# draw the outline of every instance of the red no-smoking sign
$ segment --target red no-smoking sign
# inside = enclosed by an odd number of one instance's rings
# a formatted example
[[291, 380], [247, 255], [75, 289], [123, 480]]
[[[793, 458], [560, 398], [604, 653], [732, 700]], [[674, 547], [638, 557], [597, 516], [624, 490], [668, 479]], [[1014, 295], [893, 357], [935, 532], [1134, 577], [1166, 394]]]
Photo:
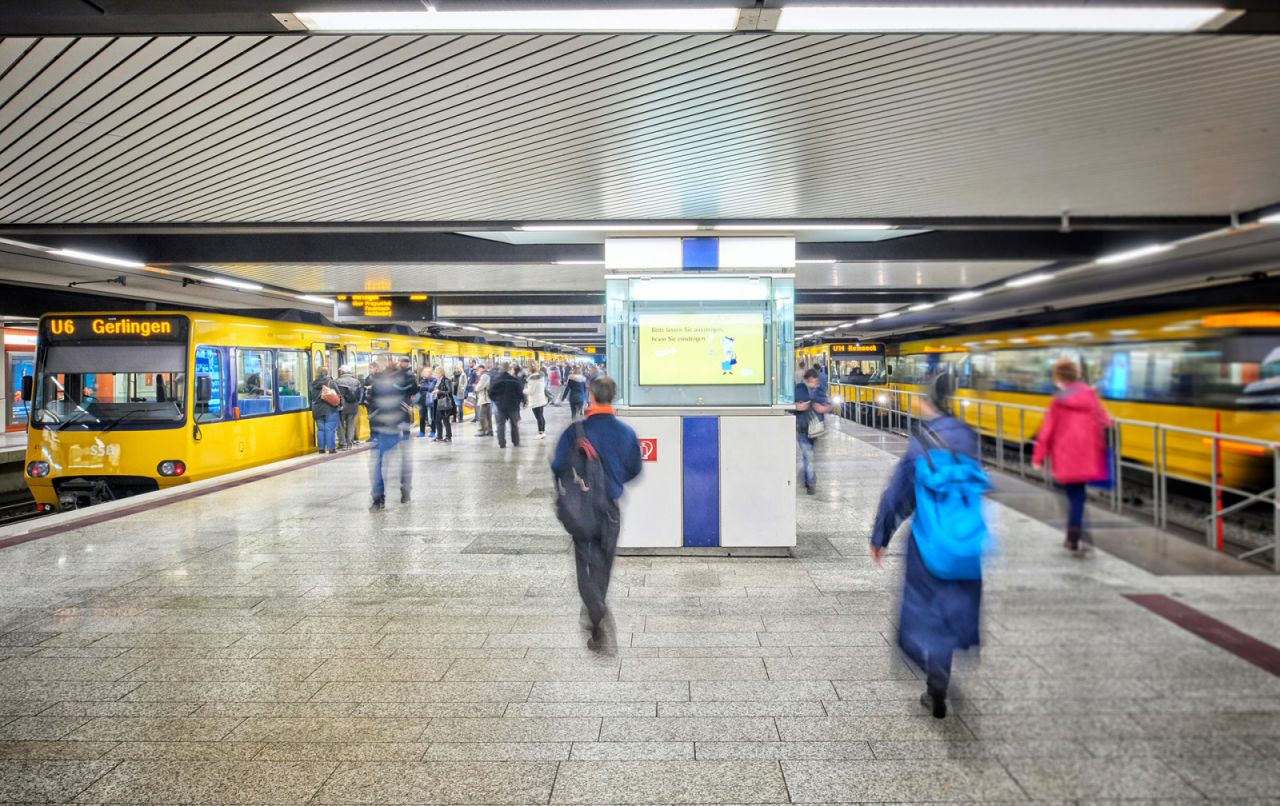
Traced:
[[649, 462], [656, 462], [658, 459], [658, 447], [656, 438], [641, 438], [638, 440], [642, 456], [642, 461]]

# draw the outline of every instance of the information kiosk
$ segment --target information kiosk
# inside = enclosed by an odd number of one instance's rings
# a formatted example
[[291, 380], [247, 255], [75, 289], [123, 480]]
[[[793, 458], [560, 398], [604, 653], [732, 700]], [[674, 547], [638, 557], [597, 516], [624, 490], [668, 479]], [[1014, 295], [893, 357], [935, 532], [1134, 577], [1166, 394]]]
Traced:
[[795, 499], [796, 426], [790, 410], [794, 395], [794, 277], [790, 274], [665, 273], [611, 275], [606, 280], [607, 367], [619, 386], [618, 414], [638, 432], [645, 462], [642, 477], [630, 486], [624, 499], [620, 549], [753, 553], [783, 553], [796, 542]]

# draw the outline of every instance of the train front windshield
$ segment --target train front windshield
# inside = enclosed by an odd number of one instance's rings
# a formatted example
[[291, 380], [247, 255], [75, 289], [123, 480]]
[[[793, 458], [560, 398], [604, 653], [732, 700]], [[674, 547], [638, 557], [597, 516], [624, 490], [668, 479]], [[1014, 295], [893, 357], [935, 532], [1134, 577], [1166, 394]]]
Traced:
[[127, 430], [175, 427], [185, 423], [187, 400], [187, 353], [185, 320], [179, 318], [77, 317], [45, 321], [37, 361], [31, 427], [58, 430]]

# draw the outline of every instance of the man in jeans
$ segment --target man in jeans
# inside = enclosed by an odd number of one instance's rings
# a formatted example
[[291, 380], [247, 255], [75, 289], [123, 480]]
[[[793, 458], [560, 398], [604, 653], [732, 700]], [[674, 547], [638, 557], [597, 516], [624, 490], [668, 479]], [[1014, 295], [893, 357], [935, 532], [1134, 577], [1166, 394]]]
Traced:
[[357, 419], [363, 394], [363, 385], [354, 375], [350, 366], [345, 364], [340, 366], [336, 382], [342, 401], [338, 434], [339, 448], [345, 450], [357, 444]]
[[517, 448], [520, 444], [518, 426], [521, 406], [525, 402], [523, 386], [511, 364], [504, 362], [501, 374], [490, 384], [489, 396], [493, 404], [496, 417], [497, 436], [500, 448], [506, 448], [506, 425], [510, 422], [511, 442]]
[[405, 400], [403, 383], [398, 369], [393, 365], [373, 379], [368, 402], [369, 422], [376, 451], [371, 461], [372, 511], [385, 510], [385, 468], [392, 454], [399, 451], [399, 477], [402, 503], [409, 503], [412, 480], [412, 467], [409, 454], [411, 440], [407, 439], [412, 415], [409, 403]]
[[[606, 599], [620, 528], [620, 514], [617, 502], [623, 494], [625, 484], [637, 477], [642, 469], [642, 459], [638, 440], [635, 431], [617, 418], [612, 405], [617, 393], [616, 383], [608, 376], [598, 375], [589, 386], [589, 405], [582, 427], [587, 440], [598, 454], [607, 483], [610, 508], [602, 525], [599, 543], [582, 543], [575, 539], [574, 543], [578, 588], [591, 625], [591, 639], [587, 646], [594, 650], [603, 649], [609, 632]], [[564, 431], [557, 445], [551, 465], [554, 477], [558, 479], [570, 469], [579, 429], [572, 426]]]
[[823, 421], [823, 415], [832, 410], [832, 405], [817, 367], [805, 371], [802, 382], [796, 385], [794, 400], [797, 430], [797, 441], [802, 461], [803, 475], [806, 492], [810, 495], [816, 494], [816, 473], [813, 467], [814, 441], [809, 435], [809, 424], [815, 420]]

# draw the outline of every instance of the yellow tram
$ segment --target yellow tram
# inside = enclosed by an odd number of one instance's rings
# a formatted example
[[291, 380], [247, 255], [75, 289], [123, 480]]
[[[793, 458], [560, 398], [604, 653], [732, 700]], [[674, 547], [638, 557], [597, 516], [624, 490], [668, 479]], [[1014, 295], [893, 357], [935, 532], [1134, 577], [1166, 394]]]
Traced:
[[803, 370], [816, 365], [824, 371], [832, 384], [871, 385], [883, 384], [886, 379], [886, 348], [884, 343], [852, 341], [829, 341], [796, 349], [797, 379], [803, 374]]
[[[870, 401], [898, 390], [921, 392], [926, 378], [945, 366], [957, 380], [958, 415], [989, 437], [999, 436], [1011, 446], [1034, 439], [1054, 390], [1049, 370], [1056, 359], [1070, 357], [1082, 367], [1085, 380], [1097, 389], [1113, 418], [1195, 431], [1280, 442], [1280, 310], [1207, 309], [900, 343], [891, 353], [887, 391], [841, 389], [844, 399]], [[1170, 476], [1207, 482], [1213, 465], [1213, 437], [1168, 430], [1160, 444], [1154, 427], [1137, 425], [1121, 425], [1121, 454], [1125, 460], [1153, 467], [1159, 454]], [[1239, 489], [1258, 490], [1270, 484], [1274, 457], [1264, 446], [1227, 437], [1219, 442], [1223, 484]], [[880, 400], [903, 407], [904, 400]]]
[[149, 312], [48, 314], [40, 320], [34, 376], [25, 397], [32, 401], [25, 470], [30, 491], [42, 511], [77, 507], [212, 477], [313, 452], [315, 426], [310, 410], [309, 390], [316, 368], [326, 365], [334, 375], [344, 363], [362, 378], [373, 361], [408, 358], [414, 368], [470, 360], [561, 360], [563, 355], [473, 343], [224, 314], [219, 313]]

